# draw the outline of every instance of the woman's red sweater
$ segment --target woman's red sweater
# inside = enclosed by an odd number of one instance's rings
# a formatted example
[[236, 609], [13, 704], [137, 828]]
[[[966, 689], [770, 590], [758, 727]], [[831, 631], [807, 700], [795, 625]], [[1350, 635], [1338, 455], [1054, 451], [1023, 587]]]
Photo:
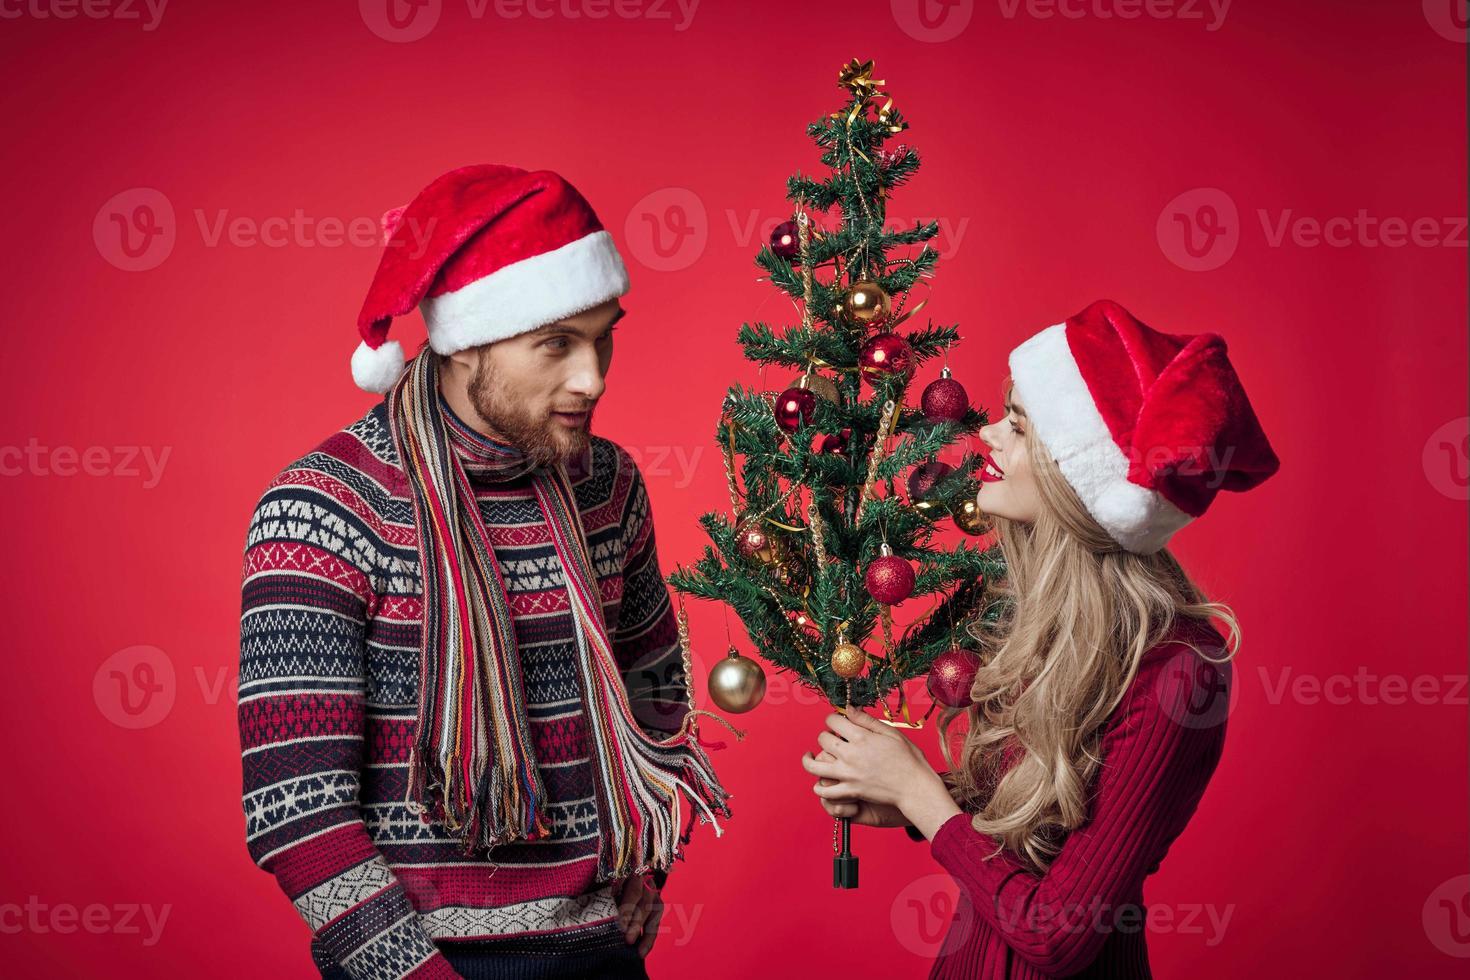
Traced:
[[931, 853], [958, 883], [961, 893], [956, 912], [930, 977], [934, 978], [1035, 978], [1077, 976], [1128, 980], [1151, 977], [1145, 938], [1144, 880], [1154, 872], [1192, 815], [1221, 756], [1229, 704], [1230, 666], [1210, 664], [1181, 641], [1186, 638], [1213, 657], [1220, 657], [1224, 643], [1214, 630], [1184, 625], [1148, 653], [1127, 693], [1106, 724], [1101, 744], [1102, 762], [1094, 783], [1089, 821], [1070, 833], [1046, 874], [1031, 873], [1009, 852], [987, 859], [997, 847], [996, 839], [973, 830], [969, 814], [956, 814], [940, 827], [931, 843]]

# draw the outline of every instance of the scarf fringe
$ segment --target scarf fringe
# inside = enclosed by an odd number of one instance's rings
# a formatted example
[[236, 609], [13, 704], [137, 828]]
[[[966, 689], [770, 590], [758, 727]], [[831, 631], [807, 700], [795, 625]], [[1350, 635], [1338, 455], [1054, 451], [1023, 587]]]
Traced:
[[[670, 869], [691, 836], [694, 819], [713, 825], [717, 838], [724, 833], [715, 815], [730, 818], [729, 794], [718, 780], [709, 758], [697, 742], [697, 727], [689, 714], [672, 737], [659, 742], [648, 736], [635, 720], [611, 650], [602, 631], [587, 629], [578, 632], [592, 642], [579, 645], [597, 682], [597, 719], [605, 724], [596, 725], [593, 732], [608, 755], [602, 757], [618, 765], [599, 765], [599, 797], [622, 801], [627, 806], [602, 806], [600, 815], [613, 814], [605, 824], [599, 858], [599, 879], [613, 879], [650, 869]], [[688, 825], [680, 831], [681, 790], [691, 803]], [[585, 606], [577, 610], [579, 618], [589, 616]]]

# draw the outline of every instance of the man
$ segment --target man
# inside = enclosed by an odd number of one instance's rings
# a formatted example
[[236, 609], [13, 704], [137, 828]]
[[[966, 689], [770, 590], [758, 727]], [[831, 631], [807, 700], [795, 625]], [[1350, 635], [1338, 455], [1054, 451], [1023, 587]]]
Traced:
[[[239, 705], [248, 847], [254, 862], [272, 873], [313, 931], [311, 956], [326, 977], [640, 977], [659, 924], [663, 875], [699, 820], [730, 812], [693, 729], [675, 618], [659, 568], [647, 495], [637, 468], [623, 449], [590, 433], [593, 412], [604, 390], [628, 275], [611, 239], [579, 192], [554, 173], [485, 165], [452, 170], [383, 218], [387, 246], [358, 321], [363, 341], [351, 359], [355, 380], [386, 399], [284, 470], [265, 490], [249, 527], [244, 564]], [[389, 321], [418, 306], [428, 327], [429, 344], [405, 366], [400, 345], [387, 340]]]

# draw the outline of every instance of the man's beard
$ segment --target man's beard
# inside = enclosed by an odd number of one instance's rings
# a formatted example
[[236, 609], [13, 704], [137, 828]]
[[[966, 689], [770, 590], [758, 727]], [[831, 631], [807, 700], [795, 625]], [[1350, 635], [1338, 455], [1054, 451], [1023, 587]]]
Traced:
[[480, 419], [496, 434], [524, 453], [536, 465], [544, 466], [567, 462], [585, 455], [589, 451], [592, 403], [583, 403], [579, 410], [588, 411], [587, 425], [582, 428], [570, 428], [549, 417], [538, 419], [506, 393], [496, 382], [486, 357], [481, 356], [467, 387], [468, 397]]

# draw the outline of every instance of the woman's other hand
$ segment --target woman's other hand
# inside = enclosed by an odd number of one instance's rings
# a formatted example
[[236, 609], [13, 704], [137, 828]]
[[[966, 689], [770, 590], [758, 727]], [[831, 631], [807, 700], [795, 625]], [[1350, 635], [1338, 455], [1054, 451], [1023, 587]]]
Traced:
[[[847, 817], [854, 823], [861, 825], [882, 828], [894, 828], [912, 826], [897, 807], [889, 804], [879, 804], [857, 798], [839, 800], [822, 798], [820, 802], [823, 808], [832, 817]], [[834, 761], [828, 752], [824, 751], [817, 757], [818, 761]], [[832, 786], [832, 781], [826, 779], [818, 780], [818, 786]]]
[[[820, 778], [812, 789], [822, 800], [839, 808], [823, 807], [836, 816], [844, 816], [848, 808], [857, 807], [855, 817], [869, 816], [876, 821], [873, 826], [902, 826], [910, 823], [929, 838], [946, 817], [959, 812], [940, 778], [917, 747], [901, 733], [866, 714], [851, 708], [845, 713], [827, 716], [827, 730], [819, 734], [820, 758], [806, 752], [801, 759], [806, 771]], [[896, 815], [876, 807], [899, 811]]]

